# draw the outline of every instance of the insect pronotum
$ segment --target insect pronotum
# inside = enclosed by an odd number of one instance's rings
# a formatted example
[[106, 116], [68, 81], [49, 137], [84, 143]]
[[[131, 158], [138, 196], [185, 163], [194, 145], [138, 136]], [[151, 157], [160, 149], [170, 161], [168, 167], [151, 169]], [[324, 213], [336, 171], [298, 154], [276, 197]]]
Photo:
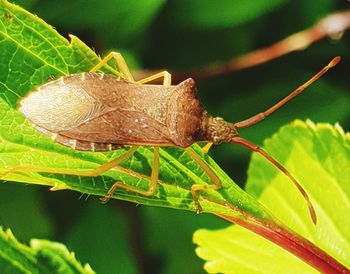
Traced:
[[[222, 186], [219, 178], [206, 163], [189, 145], [198, 142], [207, 142], [203, 149], [206, 153], [212, 144], [219, 144], [223, 142], [236, 143], [260, 154], [285, 174], [297, 187], [307, 202], [313, 222], [316, 223], [316, 214], [307, 194], [297, 180], [284, 167], [258, 146], [246, 140], [239, 136], [238, 130], [254, 125], [264, 119], [300, 93], [340, 61], [340, 57], [336, 57], [325, 67], [304, 84], [300, 86], [283, 99], [267, 110], [242, 121], [234, 123], [225, 122], [222, 117], [212, 117], [204, 110], [196, 97], [196, 89], [194, 80], [190, 78], [177, 85], [171, 85], [171, 76], [168, 72], [164, 71], [139, 81], [135, 81], [120, 53], [111, 52], [89, 72], [68, 75], [40, 86], [20, 102], [20, 110], [35, 126], [39, 130], [61, 144], [77, 150], [106, 151], [128, 146], [129, 150], [117, 158], [93, 170], [84, 171], [78, 170], [70, 170], [32, 166], [18, 166], [8, 170], [3, 175], [12, 172], [27, 170], [48, 173], [65, 174], [83, 176], [98, 176], [118, 165], [133, 154], [139, 146], [152, 146], [154, 150], [153, 166], [148, 190], [144, 190], [119, 182], [114, 183], [105, 196], [101, 200], [106, 203], [118, 188], [123, 189], [147, 196], [153, 195], [157, 190], [159, 167], [159, 146], [176, 146], [184, 148], [209, 176], [214, 183], [210, 185], [195, 184], [191, 186], [191, 191], [198, 213], [202, 210], [198, 198], [198, 191], [211, 189], [216, 190]], [[96, 72], [107, 64], [113, 58], [123, 76], [123, 78], [109, 74]], [[155, 85], [145, 84], [163, 77], [163, 85]]]

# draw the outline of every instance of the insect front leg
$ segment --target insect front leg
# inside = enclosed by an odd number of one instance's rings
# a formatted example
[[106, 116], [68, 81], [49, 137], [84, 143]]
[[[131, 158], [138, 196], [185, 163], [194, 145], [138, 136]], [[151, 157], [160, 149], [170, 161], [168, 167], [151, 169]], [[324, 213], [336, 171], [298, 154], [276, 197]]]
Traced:
[[171, 80], [171, 75], [170, 73], [166, 71], [163, 71], [156, 74], [152, 75], [148, 77], [137, 81], [139, 83], [144, 84], [160, 78], [163, 78], [163, 85], [166, 86], [171, 86], [172, 78]]
[[102, 203], [107, 203], [113, 195], [118, 188], [120, 188], [136, 193], [146, 196], [152, 196], [156, 193], [157, 189], [158, 180], [160, 164], [159, 161], [159, 147], [155, 146], [154, 149], [154, 155], [152, 169], [150, 184], [149, 188], [147, 190], [143, 190], [133, 186], [127, 185], [121, 182], [118, 182], [114, 183], [105, 196], [100, 199]]
[[197, 213], [201, 213], [202, 212], [202, 208], [198, 200], [198, 192], [204, 190], [216, 190], [221, 188], [221, 181], [218, 176], [214, 173], [210, 166], [191, 148], [189, 147], [185, 149], [190, 155], [201, 167], [207, 174], [214, 183], [214, 185], [199, 184], [195, 184], [191, 186], [191, 192], [197, 209]]
[[123, 76], [126, 80], [130, 82], [134, 82], [134, 79], [129, 69], [125, 60], [122, 55], [118, 52], [110, 52], [107, 56], [102, 59], [97, 65], [90, 70], [90, 72], [95, 72], [97, 71], [104, 66], [112, 59], [114, 59], [117, 65], [119, 70], [123, 75]]

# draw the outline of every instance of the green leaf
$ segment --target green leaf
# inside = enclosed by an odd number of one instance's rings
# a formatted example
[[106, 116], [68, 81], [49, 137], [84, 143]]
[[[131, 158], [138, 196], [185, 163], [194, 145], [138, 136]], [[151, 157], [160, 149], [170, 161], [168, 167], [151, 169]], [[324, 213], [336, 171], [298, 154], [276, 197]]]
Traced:
[[[350, 188], [348, 183], [350, 179], [350, 137], [337, 125], [333, 127], [327, 124], [315, 124], [308, 122], [295, 121], [291, 124], [282, 128], [278, 133], [266, 141], [264, 147], [286, 167], [303, 185], [310, 196], [318, 217], [318, 222], [316, 226], [312, 224], [306, 212], [303, 201], [293, 187], [288, 184], [285, 177], [272, 166], [267, 163], [258, 155], [253, 155], [249, 170], [247, 188], [252, 195], [259, 197], [259, 201], [265, 205], [276, 217], [295, 231], [321, 248], [345, 266], [350, 267], [349, 255], [350, 251]], [[198, 245], [197, 254], [208, 262], [204, 266], [208, 272], [214, 273], [218, 272], [257, 273], [318, 273], [303, 262], [279, 247], [252, 233], [236, 225], [217, 231], [200, 230], [195, 233], [194, 240]]]
[[1, 47], [0, 58], [1, 62], [0, 67], [1, 74], [0, 79], [1, 84], [0, 97], [12, 106], [15, 106], [18, 100], [36, 86], [48, 81], [50, 78], [81, 71], [86, 71], [99, 61], [95, 53], [84, 44], [77, 37], [71, 36], [70, 43], [42, 20], [12, 4], [2, 0], [0, 3], [0, 27]]
[[33, 239], [30, 243], [31, 248], [35, 251], [38, 265], [40, 269], [40, 273], [51, 273], [72, 274], [76, 273], [93, 274], [95, 273], [87, 263], [83, 267], [76, 259], [74, 253], [69, 251], [63, 244], [46, 240]]
[[76, 260], [74, 253], [69, 252], [65, 246], [59, 243], [52, 242], [45, 240], [39, 240], [35, 239], [31, 240], [29, 247], [19, 243], [9, 229], [5, 231], [0, 227], [0, 268], [2, 274], [27, 273], [48, 273], [53, 274], [57, 273], [72, 274], [91, 274], [95, 273], [87, 263], [84, 267]]
[[179, 26], [193, 28], [219, 28], [236, 26], [247, 22], [272, 11], [278, 8], [289, 1], [287, 0], [263, 0], [253, 1], [237, 0], [233, 2], [229, 0], [221, 1], [219, 3], [209, 0], [193, 1], [179, 0], [170, 2], [168, 6], [168, 19], [171, 19], [173, 23]]
[[34, 252], [29, 248], [27, 246], [23, 245], [17, 241], [10, 230], [4, 231], [0, 226], [0, 268], [3, 273], [38, 273], [38, 270], [36, 266], [36, 261]]
[[[21, 113], [14, 108], [19, 100], [37, 86], [46, 82], [52, 76], [56, 76], [82, 71], [87, 71], [95, 65], [99, 60], [95, 53], [85, 45], [77, 38], [73, 36], [70, 43], [62, 37], [50, 26], [40, 19], [17, 6], [1, 0], [0, 13], [0, 54], [3, 61], [0, 65], [0, 166], [3, 171], [12, 167], [27, 165], [45, 168], [80, 170], [90, 170], [125, 153], [125, 149], [104, 153], [76, 151], [58, 144], [34, 129]], [[104, 196], [115, 181], [121, 181], [144, 190], [148, 188], [153, 156], [153, 148], [145, 147], [140, 147], [134, 155], [122, 163], [122, 165], [95, 178], [30, 172], [9, 173], [1, 178], [4, 180], [52, 186], [51, 190], [72, 189], [84, 193]], [[190, 186], [195, 183], [202, 184], [210, 184], [211, 180], [195, 161], [181, 149], [171, 147], [160, 150], [161, 162], [159, 191], [152, 197], [137, 195], [128, 191], [118, 191], [114, 197], [144, 204], [190, 210], [196, 209], [190, 190]], [[199, 146], [192, 146], [208, 163], [221, 180], [223, 186], [221, 191], [207, 193], [210, 197], [220, 201], [228, 200], [242, 210], [247, 211], [262, 218], [269, 218], [258, 203], [238, 187], [207, 155], [203, 155]], [[238, 210], [234, 213], [225, 206], [218, 206], [203, 199], [202, 204], [204, 212], [224, 211], [228, 214], [243, 215]]]

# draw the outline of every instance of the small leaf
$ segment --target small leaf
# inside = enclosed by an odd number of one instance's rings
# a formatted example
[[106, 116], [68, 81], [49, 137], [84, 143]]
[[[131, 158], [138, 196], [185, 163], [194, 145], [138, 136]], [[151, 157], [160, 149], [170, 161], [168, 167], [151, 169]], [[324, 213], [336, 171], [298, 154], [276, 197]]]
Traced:
[[[313, 225], [305, 209], [305, 203], [295, 189], [291, 186], [283, 175], [258, 155], [254, 155], [249, 169], [247, 189], [252, 194], [259, 197], [259, 199], [272, 213], [295, 231], [311, 241], [345, 266], [350, 267], [350, 262], [348, 254], [350, 254], [350, 190], [348, 182], [350, 181], [350, 134], [345, 134], [339, 126], [333, 127], [327, 124], [321, 124], [315, 125], [311, 122], [296, 121], [290, 125], [284, 127], [271, 139], [265, 141], [265, 148], [296, 176], [310, 196], [318, 217], [317, 226]], [[235, 225], [225, 229], [216, 231], [199, 230], [194, 234], [194, 241], [201, 246], [197, 248], [197, 254], [202, 258], [208, 261], [205, 265], [206, 270], [212, 273], [237, 271], [239, 273], [318, 273], [303, 262], [279, 247], [252, 233]]]
[[0, 227], [0, 268], [2, 272], [6, 274], [15, 273], [39, 273], [36, 266], [36, 262], [35, 253], [31, 249], [24, 245], [18, 242], [12, 233], [9, 229], [5, 231]]
[[25, 273], [48, 273], [53, 274], [57, 273], [72, 274], [91, 274], [95, 273], [87, 263], [84, 267], [76, 260], [74, 253], [69, 252], [63, 244], [52, 242], [45, 240], [31, 240], [30, 247], [24, 245], [18, 242], [12, 233], [9, 229], [5, 231], [0, 226], [0, 268], [2, 274]]
[[35, 251], [38, 265], [40, 269], [40, 273], [51, 273], [72, 274], [76, 273], [93, 274], [95, 273], [87, 263], [83, 267], [77, 260], [74, 253], [69, 251], [63, 244], [46, 240], [32, 239], [30, 243], [31, 248]]

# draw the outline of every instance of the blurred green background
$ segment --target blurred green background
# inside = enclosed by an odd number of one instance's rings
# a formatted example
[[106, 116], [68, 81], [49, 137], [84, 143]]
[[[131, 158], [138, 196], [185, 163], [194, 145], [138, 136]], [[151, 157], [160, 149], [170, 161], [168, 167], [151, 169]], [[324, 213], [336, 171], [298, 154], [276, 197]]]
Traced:
[[[276, 42], [296, 32], [308, 28], [330, 13], [350, 9], [349, 1], [317, 0], [302, 1], [282, 0], [237, 1], [223, 0], [219, 1], [203, 0], [188, 1], [142, 0], [135, 1], [121, 0], [77, 0], [73, 1], [63, 0], [19, 0], [14, 2], [36, 14], [55, 27], [65, 38], [71, 33], [77, 36], [102, 56], [112, 50], [122, 52], [132, 70], [155, 69], [167, 69], [170, 73], [202, 68], [212, 63], [223, 62]], [[113, 201], [106, 205], [101, 205], [96, 197], [80, 197], [79, 193], [67, 191], [50, 192], [44, 187], [11, 184], [1, 184], [0, 199], [0, 224], [11, 228], [16, 236], [24, 241], [34, 237], [60, 241], [76, 252], [78, 259], [84, 263], [88, 262], [97, 273], [203, 273], [201, 260], [195, 256], [192, 234], [197, 228], [219, 228], [227, 225], [214, 217], [160, 208], [153, 208], [117, 201]], [[293, 120], [310, 118], [315, 122], [339, 123], [348, 131], [350, 120], [350, 86], [349, 82], [350, 54], [350, 32], [345, 32], [339, 40], [324, 39], [305, 49], [253, 68], [198, 81], [198, 96], [205, 107], [211, 114], [221, 116], [230, 121], [239, 121], [265, 109], [287, 94], [326, 64], [333, 56], [340, 55], [344, 58], [339, 65], [302, 95], [262, 123], [241, 132], [242, 136], [261, 145], [264, 139], [272, 135], [280, 126]], [[243, 187], [245, 181], [250, 152], [237, 146], [224, 144], [211, 149], [210, 154], [234, 180]]]

